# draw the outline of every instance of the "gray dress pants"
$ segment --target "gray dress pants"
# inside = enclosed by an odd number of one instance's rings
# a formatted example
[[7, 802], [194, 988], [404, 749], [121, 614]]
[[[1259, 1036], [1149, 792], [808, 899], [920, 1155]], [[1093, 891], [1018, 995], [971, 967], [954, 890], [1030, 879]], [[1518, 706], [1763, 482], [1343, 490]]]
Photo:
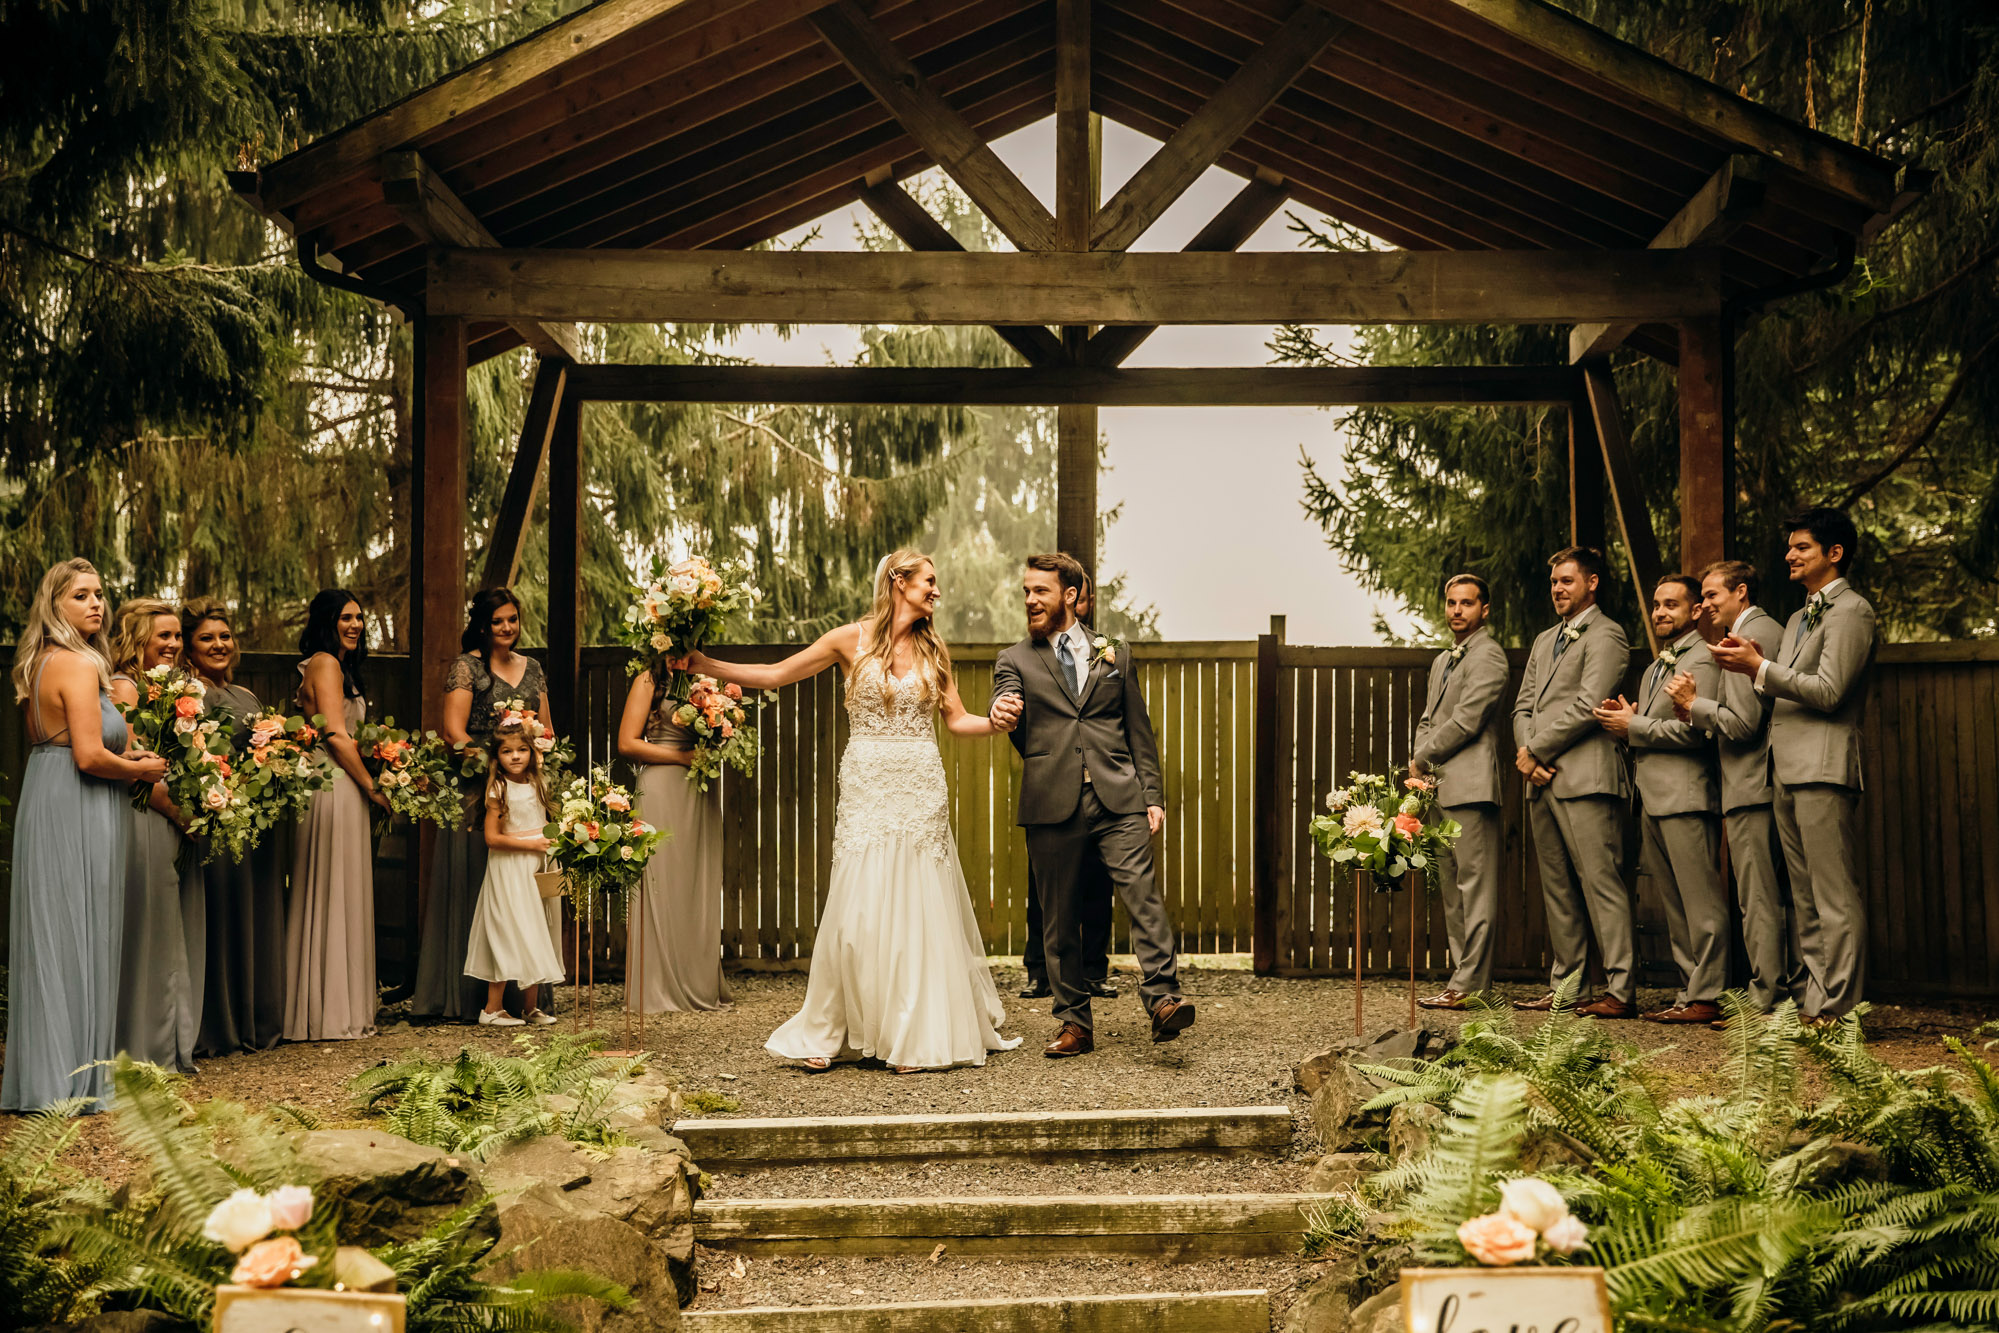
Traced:
[[1807, 975], [1805, 995], [1799, 1006], [1805, 1013], [1841, 1017], [1862, 998], [1867, 944], [1866, 907], [1860, 884], [1857, 815], [1859, 791], [1830, 784], [1788, 785], [1776, 783], [1775, 816], [1790, 878], [1801, 952]]
[[1439, 868], [1438, 882], [1454, 969], [1446, 987], [1470, 996], [1487, 992], [1491, 983], [1494, 924], [1500, 898], [1503, 849], [1503, 824], [1498, 806], [1489, 802], [1443, 808], [1443, 814], [1461, 825], [1462, 834]]
[[1692, 812], [1662, 816], [1644, 815], [1641, 873], [1654, 881], [1664, 910], [1673, 957], [1683, 980], [1675, 1004], [1716, 1003], [1726, 984], [1730, 923], [1716, 856], [1718, 841], [1717, 819], [1711, 814]]
[[1765, 1014], [1785, 999], [1804, 1000], [1804, 974], [1797, 930], [1797, 914], [1792, 908], [1772, 805], [1759, 804], [1730, 811], [1723, 817], [1750, 973], [1746, 993], [1752, 1009]]
[[1541, 870], [1551, 955], [1550, 987], [1555, 988], [1585, 965], [1590, 937], [1593, 932], [1606, 975], [1608, 995], [1629, 1004], [1635, 1001], [1635, 984], [1632, 898], [1619, 872], [1623, 841], [1624, 801], [1607, 795], [1563, 799], [1541, 789], [1528, 797], [1530, 825]]

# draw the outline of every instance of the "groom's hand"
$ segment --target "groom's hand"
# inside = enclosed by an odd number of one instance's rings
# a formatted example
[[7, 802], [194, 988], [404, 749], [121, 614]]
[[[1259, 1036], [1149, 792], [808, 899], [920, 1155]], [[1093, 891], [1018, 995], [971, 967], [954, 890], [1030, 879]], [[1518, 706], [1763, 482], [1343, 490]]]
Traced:
[[1162, 806], [1149, 805], [1146, 810], [1149, 831], [1152, 836], [1157, 836], [1163, 828], [1166, 817], [1166, 812]]
[[1022, 697], [1016, 694], [1007, 694], [1001, 696], [994, 701], [989, 711], [988, 717], [995, 730], [1005, 733], [1009, 733], [1016, 728], [1022, 715]]

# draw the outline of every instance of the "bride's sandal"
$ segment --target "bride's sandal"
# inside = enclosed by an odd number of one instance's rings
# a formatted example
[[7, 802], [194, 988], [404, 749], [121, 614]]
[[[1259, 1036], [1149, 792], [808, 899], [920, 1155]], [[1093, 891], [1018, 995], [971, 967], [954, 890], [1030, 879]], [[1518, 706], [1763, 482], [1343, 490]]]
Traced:
[[826, 1057], [807, 1057], [802, 1062], [802, 1067], [810, 1072], [827, 1072], [831, 1067], [831, 1060]]

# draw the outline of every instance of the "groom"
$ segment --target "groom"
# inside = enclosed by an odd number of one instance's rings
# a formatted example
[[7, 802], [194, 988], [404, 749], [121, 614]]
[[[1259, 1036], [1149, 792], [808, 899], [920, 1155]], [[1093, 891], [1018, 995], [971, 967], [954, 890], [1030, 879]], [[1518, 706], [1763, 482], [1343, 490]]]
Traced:
[[[1030, 637], [1002, 651], [995, 662], [993, 697], [1019, 697], [1022, 711], [1010, 735], [1025, 764], [1018, 810], [1040, 898], [1048, 973], [1061, 1030], [1043, 1054], [1060, 1059], [1093, 1051], [1090, 992], [1081, 951], [1081, 919], [1091, 863], [1102, 865], [1128, 912], [1132, 945], [1142, 972], [1141, 998], [1151, 1016], [1154, 1042], [1171, 1041], [1195, 1020], [1195, 1008], [1179, 994], [1173, 932], [1155, 883], [1150, 839], [1164, 824], [1163, 792], [1156, 745], [1131, 664], [1097, 648], [1075, 612], [1086, 575], [1078, 562], [1064, 553], [1028, 557], [1022, 582]], [[995, 723], [1010, 710], [995, 709]]]

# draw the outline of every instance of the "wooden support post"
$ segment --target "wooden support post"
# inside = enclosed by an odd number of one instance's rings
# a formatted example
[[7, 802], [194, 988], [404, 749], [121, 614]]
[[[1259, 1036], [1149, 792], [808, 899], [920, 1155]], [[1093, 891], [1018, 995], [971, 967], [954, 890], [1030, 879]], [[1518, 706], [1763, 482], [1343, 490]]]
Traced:
[[584, 533], [582, 524], [583, 462], [580, 441], [580, 403], [574, 396], [564, 395], [556, 413], [549, 446], [548, 675], [552, 717], [557, 731], [574, 737], [580, 722], [577, 710], [582, 630], [581, 568]]
[[1725, 314], [1710, 319], [1689, 321], [1681, 326], [1678, 380], [1680, 454], [1679, 505], [1681, 516], [1681, 566], [1688, 574], [1728, 555], [1733, 545], [1734, 472], [1732, 331]]
[[[1088, 252], [1100, 187], [1100, 128], [1091, 116], [1091, 0], [1058, 0], [1056, 15], [1056, 207], [1054, 248], [1071, 253]], [[1097, 574], [1098, 410], [1093, 404], [1058, 407], [1057, 546], [1079, 560], [1094, 583]], [[1070, 359], [1079, 359], [1091, 331], [1088, 325], [1065, 325], [1061, 335]]]
[[[1664, 569], [1641, 483], [1631, 455], [1627, 430], [1608, 364], [1601, 362], [1584, 365], [1584, 382], [1604, 463], [1604, 474], [1609, 486], [1611, 503], [1628, 558], [1634, 594], [1641, 607], [1649, 608], [1651, 594]], [[1660, 647], [1647, 617], [1645, 634], [1654, 654]]]
[[1286, 832], [1288, 814], [1275, 798], [1280, 743], [1277, 702], [1280, 652], [1285, 636], [1285, 616], [1272, 615], [1269, 633], [1259, 636], [1255, 677], [1253, 798], [1254, 804], [1252, 891], [1253, 895], [1253, 968], [1258, 975], [1273, 975], [1277, 966], [1279, 845]]
[[1606, 546], [1604, 462], [1587, 397], [1578, 397], [1569, 407], [1567, 414], [1569, 454], [1569, 523], [1571, 544], [1586, 546], [1602, 551]]
[[416, 717], [404, 719], [430, 729], [440, 725], [446, 672], [456, 654], [466, 608], [466, 562], [465, 517], [467, 489], [465, 456], [467, 341], [463, 320], [427, 316], [416, 324], [421, 403], [413, 464], [415, 529], [409, 573], [410, 651], [419, 704]]
[[524, 417], [522, 432], [490, 538], [481, 583], [484, 588], [511, 587], [516, 580], [560, 402], [566, 397], [568, 366], [563, 362], [543, 357], [538, 366]]
[[1058, 408], [1057, 548], [1077, 558], [1094, 583], [1097, 577], [1098, 461], [1098, 409], [1093, 406], [1068, 406]]

